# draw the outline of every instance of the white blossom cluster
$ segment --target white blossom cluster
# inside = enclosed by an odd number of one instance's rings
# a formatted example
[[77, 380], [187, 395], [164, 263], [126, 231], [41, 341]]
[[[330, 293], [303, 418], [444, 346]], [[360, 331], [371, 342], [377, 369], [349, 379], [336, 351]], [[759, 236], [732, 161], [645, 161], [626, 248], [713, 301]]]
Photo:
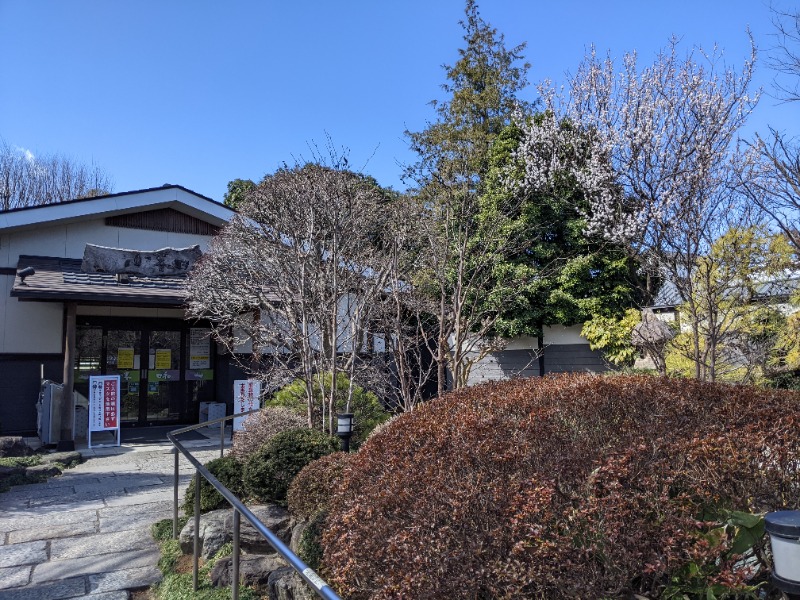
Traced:
[[740, 74], [720, 66], [719, 52], [708, 55], [699, 50], [680, 59], [674, 39], [666, 51], [659, 54], [653, 65], [639, 69], [635, 52], [624, 56], [620, 72], [610, 57], [602, 60], [592, 50], [570, 82], [568, 93], [555, 93], [547, 82], [541, 87], [546, 110], [543, 117], [519, 123], [525, 135], [515, 157], [524, 167], [524, 181], [516, 184], [535, 191], [548, 189], [562, 172], [570, 173], [588, 201], [587, 233], [643, 249], [655, 246], [669, 227], [692, 217], [701, 221], [721, 205], [720, 199], [730, 192], [733, 141], [736, 135], [758, 98], [747, 94], [754, 63], [748, 60]]

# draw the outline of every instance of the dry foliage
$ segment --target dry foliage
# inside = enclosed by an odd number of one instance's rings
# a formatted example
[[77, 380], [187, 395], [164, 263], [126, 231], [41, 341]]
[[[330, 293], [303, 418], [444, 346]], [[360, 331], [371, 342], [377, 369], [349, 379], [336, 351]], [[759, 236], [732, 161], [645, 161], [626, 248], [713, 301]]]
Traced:
[[286, 431], [307, 426], [306, 418], [291, 409], [284, 407], [268, 407], [246, 417], [242, 429], [234, 434], [233, 443], [230, 454], [238, 459], [243, 460], [247, 458], [277, 434]]
[[287, 498], [289, 511], [293, 516], [303, 519], [308, 519], [318, 512], [327, 508], [330, 499], [341, 486], [342, 472], [352, 454], [337, 452], [323, 457], [305, 466], [292, 481], [289, 487]]
[[345, 598], [630, 598], [634, 592], [650, 598], [663, 598], [671, 578], [693, 563], [709, 574], [699, 587], [720, 584], [738, 590], [755, 574], [765, 577], [761, 547], [749, 569], [729, 559], [730, 538], [710, 545], [708, 535], [725, 509], [752, 512], [798, 507], [800, 460], [800, 397], [795, 393], [653, 377], [571, 375], [555, 378], [519, 380], [464, 389], [405, 413], [362, 447], [345, 469], [341, 492], [331, 500], [327, 532], [323, 535], [323, 573]]

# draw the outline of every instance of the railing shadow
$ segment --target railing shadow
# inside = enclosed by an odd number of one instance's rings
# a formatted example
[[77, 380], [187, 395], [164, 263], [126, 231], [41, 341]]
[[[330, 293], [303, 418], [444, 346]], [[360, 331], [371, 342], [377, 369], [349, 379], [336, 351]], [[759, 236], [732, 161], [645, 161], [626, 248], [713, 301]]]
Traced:
[[193, 589], [197, 592], [199, 585], [199, 556], [200, 552], [199, 537], [200, 523], [201, 477], [205, 478], [225, 499], [234, 509], [231, 591], [233, 600], [238, 600], [239, 596], [240, 537], [241, 517], [243, 516], [267, 541], [280, 556], [291, 566], [319, 597], [329, 600], [341, 600], [331, 587], [306, 564], [247, 508], [236, 496], [216, 479], [183, 445], [176, 437], [180, 434], [216, 424], [220, 424], [220, 457], [224, 456], [225, 421], [259, 412], [258, 409], [204, 422], [172, 431], [167, 434], [167, 438], [174, 445], [174, 477], [173, 538], [178, 538], [179, 501], [179, 463], [181, 454], [195, 467], [194, 524], [193, 555]]

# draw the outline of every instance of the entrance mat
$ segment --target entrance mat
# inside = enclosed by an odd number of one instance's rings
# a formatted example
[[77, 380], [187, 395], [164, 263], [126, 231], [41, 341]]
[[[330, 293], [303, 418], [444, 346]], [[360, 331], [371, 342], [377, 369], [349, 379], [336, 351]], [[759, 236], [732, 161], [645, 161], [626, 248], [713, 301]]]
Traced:
[[[179, 428], [175, 426], [159, 426], [157, 427], [138, 427], [123, 428], [121, 431], [121, 440], [123, 444], [128, 443], [133, 444], [160, 443], [167, 442], [167, 433]], [[206, 440], [207, 438], [194, 430], [177, 435], [178, 441]]]

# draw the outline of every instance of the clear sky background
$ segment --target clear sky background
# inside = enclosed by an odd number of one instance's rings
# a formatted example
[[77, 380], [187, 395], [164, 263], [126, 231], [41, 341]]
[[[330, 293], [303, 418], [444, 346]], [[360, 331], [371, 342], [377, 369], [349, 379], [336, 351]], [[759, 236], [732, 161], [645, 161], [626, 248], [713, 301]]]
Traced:
[[[336, 146], [349, 148], [352, 166], [374, 176], [381, 184], [403, 190], [402, 165], [414, 161], [403, 132], [420, 130], [436, 116], [429, 102], [442, 96], [443, 64], [454, 64], [462, 39], [462, 0], [343, 0], [339, 2], [316, 0], [0, 0], [0, 136], [8, 145], [39, 154], [63, 153], [79, 162], [98, 164], [112, 179], [117, 192], [177, 183], [221, 202], [228, 181], [239, 177], [258, 180], [284, 163], [311, 156], [309, 144], [324, 146], [328, 135]], [[767, 68], [766, 54], [775, 43], [768, 4], [759, 0], [560, 0], [484, 0], [479, 4], [482, 17], [504, 34], [509, 47], [526, 41], [531, 83], [547, 78], [561, 84], [576, 67], [591, 44], [617, 58], [628, 50], [638, 50], [641, 64], [649, 63], [673, 34], [682, 40], [682, 48], [721, 46], [727, 63], [740, 67], [749, 54], [748, 26], [761, 53], [756, 84], [769, 92], [773, 73]], [[780, 104], [764, 96], [750, 123], [747, 134], [772, 126], [795, 135], [800, 127], [800, 105]], [[532, 85], [526, 99], [538, 97]], [[788, 0], [777, 8], [795, 9]]]

